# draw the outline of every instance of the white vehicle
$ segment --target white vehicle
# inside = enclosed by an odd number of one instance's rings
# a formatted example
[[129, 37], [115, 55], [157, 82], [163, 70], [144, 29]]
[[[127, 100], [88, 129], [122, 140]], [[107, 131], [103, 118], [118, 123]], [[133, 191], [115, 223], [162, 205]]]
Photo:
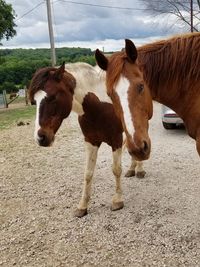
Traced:
[[175, 126], [182, 126], [184, 125], [183, 120], [174, 112], [176, 111], [174, 111], [168, 107], [164, 105], [162, 105], [162, 123], [164, 128], [167, 129], [173, 129], [177, 127]]

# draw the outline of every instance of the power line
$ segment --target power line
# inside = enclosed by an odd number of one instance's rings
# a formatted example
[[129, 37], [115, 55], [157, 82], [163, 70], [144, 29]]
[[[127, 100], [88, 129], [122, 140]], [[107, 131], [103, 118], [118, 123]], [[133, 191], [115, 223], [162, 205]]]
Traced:
[[[103, 5], [87, 3], [73, 1], [65, 0], [56, 0], [51, 3], [54, 4], [58, 2], [62, 2], [74, 4], [78, 5], [82, 5], [86, 6], [102, 8], [114, 9], [123, 10], [140, 11], [147, 11], [152, 9], [140, 8], [125, 7], [117, 6]], [[34, 7], [25, 13], [20, 17], [14, 21], [17, 21], [21, 19], [32, 12], [37, 8], [46, 2], [44, 0], [38, 4]], [[152, 0], [152, 2], [160, 2], [160, 0]], [[183, 2], [188, 4], [190, 3], [188, 2]]]
[[148, 9], [136, 8], [126, 7], [116, 6], [102, 5], [87, 3], [73, 1], [63, 0], [57, 0], [52, 3], [60, 2], [64, 2], [74, 4], [88, 6], [94, 7], [107, 8], [113, 9], [126, 10], [144, 11]]
[[40, 6], [46, 2], [44, 0], [38, 4], [34, 7], [22, 15], [22, 16], [15, 20], [16, 21], [20, 20], [21, 19], [33, 11]]
[[[60, 2], [64, 2], [73, 4], [89, 6], [94, 7], [106, 8], [115, 9], [124, 10], [141, 11], [145, 11], [150, 10], [152, 9], [142, 8], [137, 8], [127, 7], [115, 6], [103, 5], [87, 3], [73, 1], [67, 0], [57, 0], [52, 3]], [[160, 0], [153, 0], [150, 2], [159, 3], [160, 3]], [[190, 4], [190, 2], [189, 1], [183, 2], [183, 1], [180, 3]]]
[[[105, 8], [115, 9], [128, 10], [137, 10], [135, 11], [139, 10], [144, 11], [147, 9], [134, 8], [128, 7], [112, 6], [102, 5], [86, 3], [72, 1], [62, 0], [56, 0], [51, 3], [54, 4], [58, 2], [63, 2], [75, 4], [80, 5], [90, 6], [94, 7]], [[15, 20], [16, 21], [18, 21], [35, 10], [37, 8], [46, 2], [44, 1], [46, 0], [44, 0], [31, 9]]]

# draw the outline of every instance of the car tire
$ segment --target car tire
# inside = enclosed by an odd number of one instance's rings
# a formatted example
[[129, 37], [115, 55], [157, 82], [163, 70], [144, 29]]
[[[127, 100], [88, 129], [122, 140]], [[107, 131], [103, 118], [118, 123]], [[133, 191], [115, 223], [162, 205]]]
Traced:
[[173, 129], [175, 129], [176, 126], [175, 125], [170, 123], [162, 122], [163, 123], [163, 127], [168, 130]]

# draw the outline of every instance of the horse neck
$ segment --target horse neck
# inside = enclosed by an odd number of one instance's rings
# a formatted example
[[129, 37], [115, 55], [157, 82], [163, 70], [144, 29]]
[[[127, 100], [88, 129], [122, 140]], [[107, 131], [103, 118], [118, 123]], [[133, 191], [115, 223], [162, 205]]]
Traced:
[[72, 68], [68, 71], [75, 77], [76, 81], [76, 86], [74, 92], [73, 99], [72, 110], [79, 115], [83, 115], [84, 113], [83, 106], [83, 102], [88, 93], [94, 93], [101, 101], [108, 102], [110, 103], [111, 101], [107, 95], [106, 93], [105, 80], [105, 76], [101, 73], [98, 72], [97, 68], [93, 68], [91, 67], [86, 69], [82, 68]]
[[195, 34], [189, 34], [172, 38], [168, 40], [164, 40], [143, 46], [138, 49], [138, 60], [143, 72], [145, 81], [146, 81], [149, 87], [152, 98], [161, 103], [168, 106], [177, 112], [179, 115], [184, 116], [184, 114], [190, 112], [190, 107], [199, 101], [199, 84], [200, 70], [199, 66], [200, 62], [199, 43], [200, 33]]
[[[158, 70], [157, 71], [154, 67], [152, 63], [151, 65], [150, 62], [149, 58], [153, 57], [152, 56], [151, 53], [146, 53], [145, 57], [143, 57], [142, 53], [139, 52], [139, 63], [141, 66], [143, 72], [144, 78], [149, 88], [151, 96], [153, 100], [158, 102], [169, 107], [175, 111], [181, 116], [183, 116], [184, 112], [185, 112], [183, 102], [185, 102], [187, 98], [186, 96], [188, 91], [184, 90], [186, 86], [186, 82], [182, 81], [176, 79], [178, 78], [174, 76], [172, 76], [176, 74], [173, 73], [171, 78], [168, 81], [166, 76], [166, 80], [160, 75], [165, 76], [163, 71], [162, 68]], [[170, 72], [170, 66], [167, 71]], [[162, 74], [160, 73], [163, 72]]]

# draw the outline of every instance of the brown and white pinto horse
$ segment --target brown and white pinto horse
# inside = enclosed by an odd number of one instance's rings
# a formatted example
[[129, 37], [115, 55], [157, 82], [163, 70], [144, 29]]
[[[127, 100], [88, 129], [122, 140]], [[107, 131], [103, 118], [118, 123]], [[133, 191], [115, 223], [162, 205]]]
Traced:
[[[107, 92], [111, 99], [117, 114], [121, 120], [127, 139], [127, 147], [130, 154], [134, 154], [139, 160], [143, 160], [149, 158], [150, 148], [150, 140], [148, 136], [148, 121], [152, 116], [153, 109], [151, 95], [148, 87], [143, 78], [143, 75], [137, 64], [137, 51], [135, 45], [128, 40], [126, 40], [125, 50], [113, 54], [107, 59], [97, 48], [95, 55], [98, 66], [106, 71], [106, 78]], [[143, 149], [143, 157], [137, 157], [137, 153], [134, 152], [138, 147]], [[135, 121], [135, 117], [139, 118], [139, 120]], [[134, 130], [139, 128], [139, 130]]]
[[[155, 100], [173, 109], [183, 120], [189, 135], [196, 140], [196, 146], [199, 156], [200, 154], [200, 33], [193, 33], [189, 34], [181, 35], [165, 40], [159, 41], [139, 47], [138, 50], [138, 63], [143, 73], [145, 81], [149, 88], [153, 100]], [[100, 67], [107, 71], [107, 81], [108, 93], [110, 93], [110, 84], [113, 78], [113, 73], [117, 67], [111, 63], [113, 62], [120, 62], [119, 64], [124, 66], [121, 70], [121, 75], [125, 69], [134, 75], [134, 65], [128, 64], [127, 61], [131, 61], [131, 58], [136, 59], [137, 53], [135, 50], [134, 45], [130, 40], [126, 40], [126, 47], [124, 51], [113, 54], [110, 60], [105, 57], [100, 51], [96, 50], [96, 58]], [[129, 92], [127, 103], [123, 103], [121, 95], [118, 94], [123, 109], [129, 107], [131, 113], [134, 112], [134, 106], [131, 99], [133, 98], [135, 93], [134, 90], [128, 90], [129, 85], [127, 82], [127, 86], [124, 86], [123, 91], [124, 93]], [[118, 105], [117, 101], [113, 100], [114, 106]], [[145, 92], [142, 85], [140, 92]]]
[[[120, 120], [115, 113], [113, 106], [110, 102], [110, 100], [106, 94], [106, 90], [101, 89], [105, 86], [105, 79], [101, 79], [96, 69], [85, 63], [67, 64], [67, 72], [64, 64], [59, 68], [44, 68], [37, 71], [33, 77], [30, 85], [29, 92], [30, 102], [36, 101], [37, 107], [35, 125], [35, 139], [40, 146], [49, 146], [53, 143], [55, 135], [61, 124], [64, 118], [68, 117], [72, 110], [78, 114], [79, 123], [85, 138], [86, 152], [86, 165], [84, 177], [84, 186], [82, 196], [76, 212], [76, 216], [81, 217], [87, 214], [88, 203], [90, 198], [92, 179], [96, 162], [98, 149], [103, 141], [112, 147], [113, 155], [113, 162], [112, 169], [116, 179], [116, 191], [113, 197], [112, 204], [112, 210], [117, 210], [123, 207], [123, 201], [121, 185], [121, 159], [123, 140], [123, 128]], [[145, 173], [142, 168], [142, 162], [137, 162], [133, 159], [128, 175], [135, 175], [135, 171], [138, 177], [143, 177]], [[144, 153], [140, 148], [137, 155], [142, 157]]]

